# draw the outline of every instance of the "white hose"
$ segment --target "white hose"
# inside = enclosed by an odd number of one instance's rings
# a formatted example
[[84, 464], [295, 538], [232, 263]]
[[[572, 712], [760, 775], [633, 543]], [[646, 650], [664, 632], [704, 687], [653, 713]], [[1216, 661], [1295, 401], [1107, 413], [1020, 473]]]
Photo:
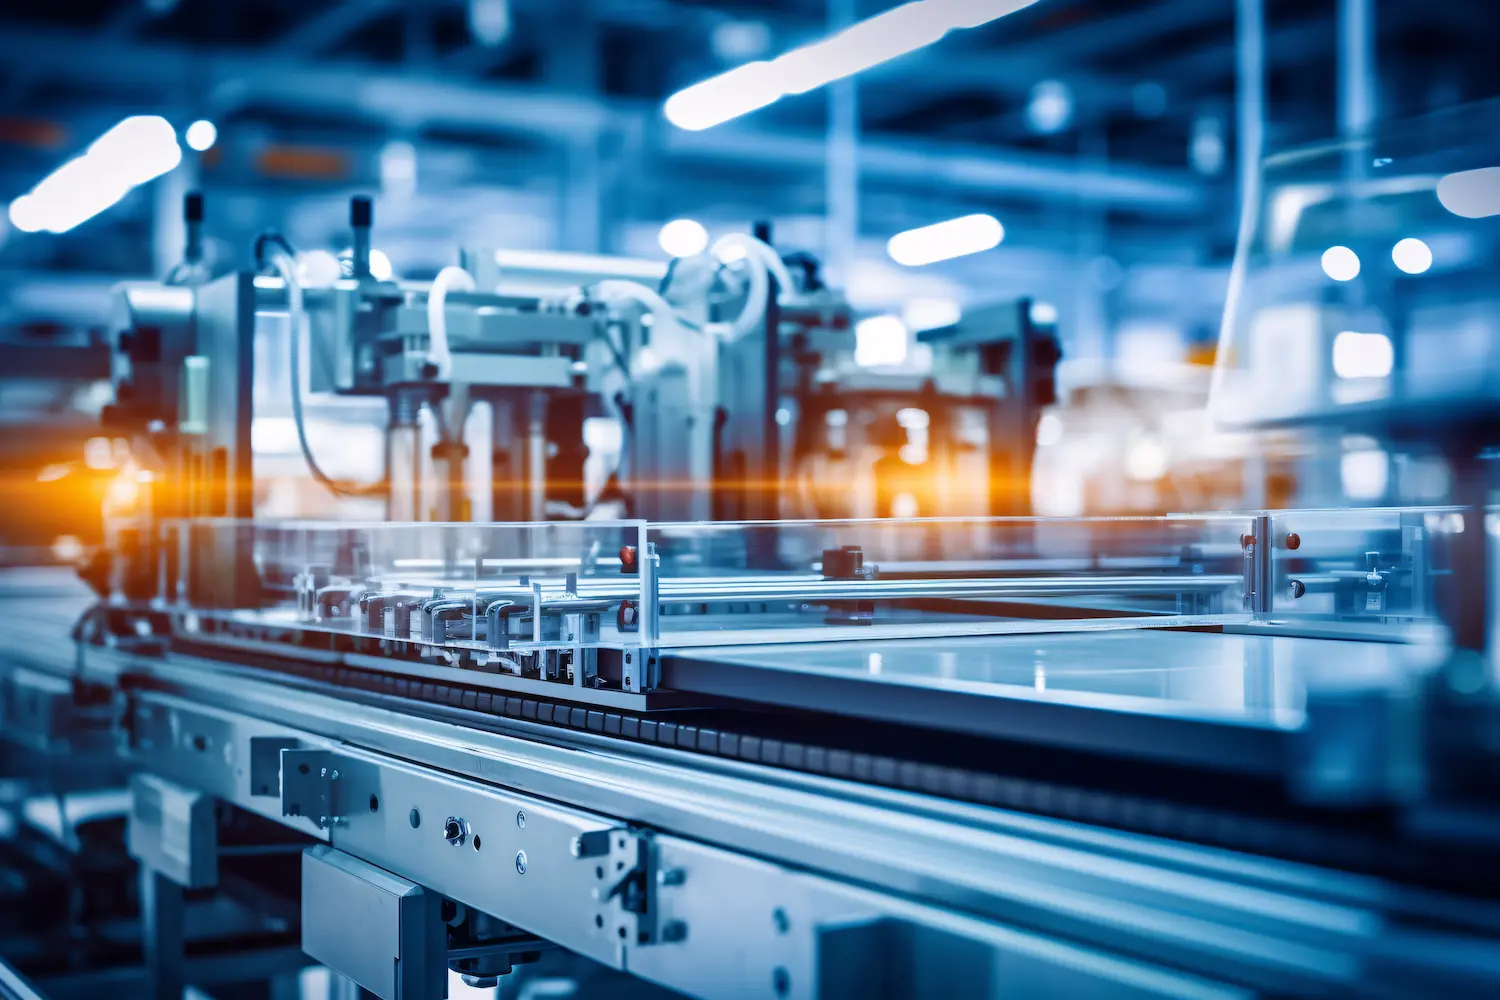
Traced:
[[[716, 259], [726, 264], [741, 260], [745, 263], [749, 280], [744, 308], [738, 317], [731, 322], [712, 325], [711, 329], [727, 341], [732, 342], [751, 332], [765, 320], [771, 278], [775, 278], [778, 288], [778, 296], [790, 294], [795, 287], [789, 272], [775, 250], [764, 242], [748, 234], [738, 233], [726, 236], [715, 242], [709, 253]], [[743, 253], [729, 253], [736, 249]]]
[[289, 336], [289, 371], [291, 383], [291, 406], [299, 446], [310, 473], [314, 479], [334, 493], [347, 496], [374, 496], [385, 492], [384, 476], [380, 482], [369, 484], [346, 484], [333, 479], [324, 472], [312, 453], [306, 433], [303, 400], [303, 376], [301, 368], [302, 337], [306, 320], [303, 289], [297, 278], [297, 262], [281, 249], [273, 249], [269, 261], [283, 279], [287, 293]]
[[449, 266], [442, 269], [435, 278], [428, 293], [427, 312], [429, 335], [429, 348], [428, 359], [437, 369], [437, 379], [446, 379], [450, 376], [452, 364], [446, 325], [446, 296], [451, 289], [462, 291], [474, 291], [476, 286], [473, 278], [464, 268]]

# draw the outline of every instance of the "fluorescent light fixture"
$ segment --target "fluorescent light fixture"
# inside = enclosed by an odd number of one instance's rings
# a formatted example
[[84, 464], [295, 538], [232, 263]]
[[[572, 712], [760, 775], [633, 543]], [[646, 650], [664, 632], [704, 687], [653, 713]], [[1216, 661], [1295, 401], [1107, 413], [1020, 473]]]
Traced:
[[160, 116], [132, 116], [123, 120], [96, 140], [84, 153], [62, 165], [10, 205], [10, 220], [22, 231], [64, 233], [111, 207], [132, 189], [174, 169], [183, 157], [173, 126]]
[[184, 135], [187, 145], [194, 151], [203, 152], [213, 147], [216, 142], [218, 134], [215, 124], [211, 121], [204, 119], [200, 119], [189, 125]]
[[703, 130], [768, 106], [785, 96], [804, 93], [937, 42], [951, 30], [972, 28], [1031, 5], [1037, 0], [914, 0], [857, 23], [825, 39], [790, 51], [773, 60], [749, 62], [680, 91], [667, 100], [664, 110], [669, 122], [688, 131]]
[[1361, 262], [1354, 250], [1344, 246], [1334, 246], [1325, 251], [1321, 259], [1322, 268], [1329, 278], [1335, 281], [1346, 282], [1354, 280], [1361, 272]]
[[1004, 228], [998, 220], [988, 214], [975, 214], [900, 233], [890, 239], [888, 249], [889, 256], [899, 264], [911, 267], [929, 264], [989, 250], [999, 245], [1004, 237]]
[[658, 235], [658, 243], [663, 251], [674, 258], [694, 257], [704, 252], [708, 245], [709, 236], [704, 226], [695, 220], [684, 218], [671, 221], [663, 226]]
[[1382, 333], [1363, 333], [1352, 331], [1344, 331], [1337, 334], [1333, 342], [1332, 359], [1335, 374], [1342, 379], [1371, 378], [1385, 378], [1392, 374], [1394, 363], [1393, 345], [1389, 337]]
[[1410, 237], [1401, 240], [1394, 245], [1392, 252], [1392, 260], [1398, 268], [1405, 273], [1413, 275], [1423, 274], [1431, 268], [1433, 261], [1433, 255], [1429, 246], [1420, 239]]
[[887, 314], [870, 317], [859, 321], [855, 328], [856, 338], [855, 363], [862, 367], [883, 367], [900, 365], [906, 360], [908, 349], [908, 329], [899, 317]]
[[1439, 180], [1436, 191], [1440, 203], [1450, 212], [1463, 218], [1476, 219], [1500, 215], [1500, 167], [1490, 167], [1448, 174]]

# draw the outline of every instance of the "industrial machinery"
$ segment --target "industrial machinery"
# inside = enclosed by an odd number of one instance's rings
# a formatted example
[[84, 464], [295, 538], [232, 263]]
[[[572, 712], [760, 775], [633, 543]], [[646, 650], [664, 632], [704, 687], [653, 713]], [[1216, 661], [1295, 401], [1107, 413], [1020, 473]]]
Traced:
[[[311, 960], [387, 1000], [443, 997], [450, 972], [474, 985], [525, 983], [538, 969], [609, 969], [676, 994], [709, 997], [1247, 996], [1488, 996], [1500, 989], [1495, 851], [1496, 693], [1490, 649], [1484, 481], [1476, 471], [1458, 505], [1058, 520], [990, 516], [1026, 470], [1057, 350], [1021, 303], [937, 335], [928, 379], [820, 386], [819, 341], [841, 329], [837, 305], [757, 241], [737, 240], [739, 253], [649, 271], [632, 262], [524, 258], [487, 249], [420, 288], [367, 275], [369, 206], [356, 203], [349, 274], [314, 288], [284, 240], [261, 241], [266, 273], [125, 289], [118, 425], [134, 435], [144, 502], [117, 513], [109, 553], [84, 588], [11, 602], [16, 635], [0, 676], [7, 733], [60, 760], [95, 739], [132, 772], [124, 846], [139, 865], [140, 995], [177, 998], [185, 982], [214, 987], [192, 905], [232, 898], [244, 979], [270, 979]], [[379, 493], [389, 516], [369, 521], [256, 518], [252, 454], [257, 336], [283, 323], [300, 448], [319, 471], [301, 416], [303, 386], [387, 401], [386, 475], [360, 487], [315, 470], [330, 490]], [[780, 520], [814, 452], [897, 452], [916, 443], [880, 437], [891, 424], [927, 437], [957, 483], [985, 470], [967, 517]], [[613, 490], [585, 490], [582, 416], [612, 416], [623, 430]], [[941, 510], [875, 458], [861, 514]], [[466, 399], [491, 403], [492, 462], [464, 463]], [[1253, 281], [1231, 305], [1227, 330], [1250, 330], [1267, 304]], [[297, 958], [265, 958], [295, 927]], [[1242, 411], [1242, 425], [1277, 424], [1285, 415]]]

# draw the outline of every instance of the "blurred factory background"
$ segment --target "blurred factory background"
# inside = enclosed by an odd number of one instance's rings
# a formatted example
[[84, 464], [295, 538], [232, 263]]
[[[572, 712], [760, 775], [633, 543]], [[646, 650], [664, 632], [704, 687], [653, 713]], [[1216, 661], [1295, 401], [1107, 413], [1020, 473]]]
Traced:
[[[668, 99], [706, 77], [786, 51], [890, 6], [870, 0], [57, 0], [6, 5], [0, 16], [0, 196], [12, 209], [0, 225], [0, 335], [7, 345], [0, 395], [9, 545], [72, 552], [69, 511], [34, 500], [51, 479], [108, 472], [115, 453], [92, 429], [106, 400], [110, 289], [122, 279], [160, 277], [183, 257], [182, 195], [198, 187], [208, 196], [206, 263], [215, 273], [246, 266], [255, 235], [277, 229], [300, 248], [345, 248], [349, 196], [368, 193], [378, 200], [377, 264], [406, 279], [429, 279], [466, 245], [656, 257], [697, 252], [708, 238], [767, 222], [782, 252], [810, 252], [861, 321], [858, 359], [876, 368], [921, 362], [914, 334], [994, 302], [1030, 299], [1038, 319], [1055, 322], [1063, 347], [1058, 403], [1039, 426], [1035, 511], [1058, 515], [1427, 499], [1385, 459], [1341, 438], [1343, 480], [1279, 471], [1311, 446], [1304, 437], [1263, 448], [1215, 431], [1204, 410], [1240, 220], [1247, 123], [1264, 124], [1263, 150], [1274, 152], [1496, 94], [1500, 77], [1490, 46], [1500, 11], [1480, 0], [1439, 5], [1401, 0], [1267, 0], [1260, 32], [1238, 31], [1235, 0], [1050, 0], [870, 66], [852, 77], [709, 127]], [[60, 226], [29, 217], [23, 195], [129, 115], [161, 115], [177, 129], [182, 162], [148, 184], [79, 197]], [[930, 264], [901, 263], [891, 236], [939, 221], [981, 216], [976, 252]], [[1264, 53], [1265, 102], [1235, 101], [1248, 44]], [[1436, 235], [1437, 269], [1461, 267], [1492, 248]], [[256, 449], [295, 456], [295, 441], [268, 420]]]

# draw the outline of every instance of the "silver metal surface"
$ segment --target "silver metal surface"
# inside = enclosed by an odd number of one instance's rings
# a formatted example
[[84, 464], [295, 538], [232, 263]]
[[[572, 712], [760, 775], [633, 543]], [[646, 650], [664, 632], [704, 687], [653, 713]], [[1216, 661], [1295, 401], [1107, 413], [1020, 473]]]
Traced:
[[319, 844], [304, 851], [302, 859], [302, 947], [309, 956], [385, 1000], [437, 1000], [445, 995], [447, 968], [446, 928], [441, 915], [442, 897], [421, 886], [351, 856]]
[[130, 855], [143, 865], [184, 888], [195, 889], [215, 885], [218, 876], [217, 839], [213, 798], [154, 775], [139, 773], [131, 777], [131, 805], [127, 829], [127, 843]]

